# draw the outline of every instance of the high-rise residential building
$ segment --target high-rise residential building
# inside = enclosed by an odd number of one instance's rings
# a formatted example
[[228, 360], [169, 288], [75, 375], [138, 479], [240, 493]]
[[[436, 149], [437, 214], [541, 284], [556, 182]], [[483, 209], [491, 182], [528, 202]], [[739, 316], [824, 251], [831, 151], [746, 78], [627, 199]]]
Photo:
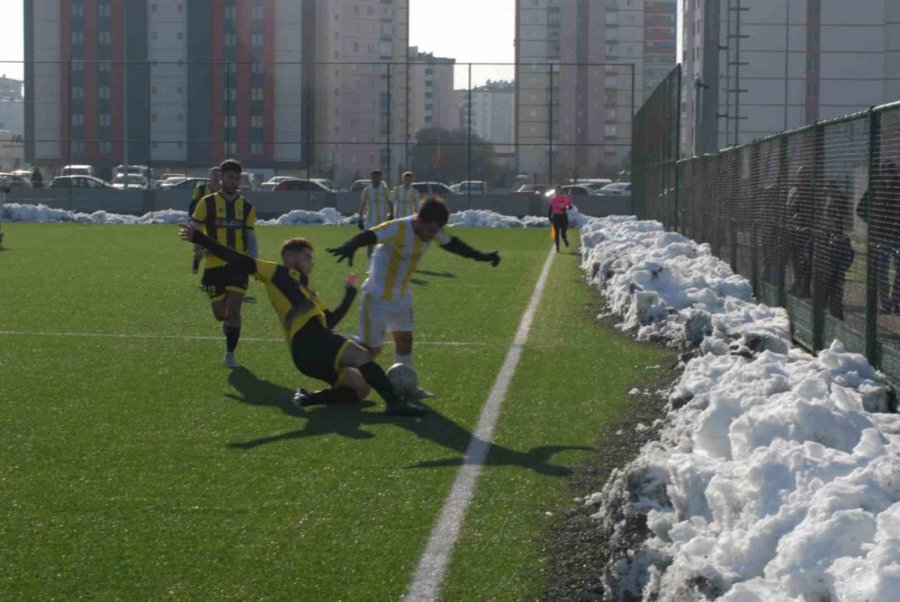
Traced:
[[518, 151], [518, 172], [554, 178], [611, 174], [619, 167], [630, 151], [632, 115], [643, 99], [675, 65], [677, 7], [676, 0], [516, 0], [516, 140]]
[[492, 143], [496, 154], [502, 157], [514, 154], [515, 126], [514, 118], [515, 106], [515, 84], [509, 81], [488, 81], [486, 84], [472, 88], [470, 95], [468, 90], [457, 91], [459, 107], [459, 118], [460, 128], [464, 130], [470, 129], [482, 139]]
[[407, 148], [407, 57], [409, 30], [408, 0], [316, 0], [316, 14], [315, 143], [316, 163], [322, 172], [342, 180], [368, 177], [372, 168], [382, 168], [391, 184], [395, 181], [397, 172], [407, 164], [404, 153]]
[[6, 130], [20, 137], [24, 136], [24, 112], [23, 81], [6, 77], [5, 75], [0, 78], [0, 130]]
[[841, 115], [900, 98], [900, 3], [890, 0], [684, 0], [683, 42], [683, 151], [690, 153], [709, 152], [826, 118]]
[[453, 98], [455, 58], [434, 57], [432, 53], [420, 52], [417, 47], [409, 47], [409, 106], [408, 118], [410, 142], [414, 141], [416, 132], [424, 128], [437, 127], [450, 130], [459, 128], [458, 109]]
[[91, 163], [103, 170], [120, 163], [174, 166], [207, 166], [229, 156], [239, 157], [247, 166], [295, 167], [305, 162], [303, 77], [299, 77], [305, 39], [313, 24], [303, 22], [304, 3], [286, 0], [35, 0], [25, 3], [26, 113], [25, 120], [27, 161], [46, 164]]

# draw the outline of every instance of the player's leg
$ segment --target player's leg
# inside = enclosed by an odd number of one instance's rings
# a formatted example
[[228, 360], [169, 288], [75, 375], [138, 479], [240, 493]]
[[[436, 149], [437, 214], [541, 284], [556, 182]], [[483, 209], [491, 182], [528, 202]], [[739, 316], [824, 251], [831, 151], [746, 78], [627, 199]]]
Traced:
[[412, 300], [412, 296], [408, 295], [401, 299], [385, 303], [387, 330], [391, 332], [394, 344], [395, 362], [412, 367], [413, 334], [414, 326]]
[[199, 245], [193, 245], [193, 250], [192, 273], [198, 273], [200, 263], [203, 257], [204, 248]]
[[346, 340], [342, 345], [336, 360], [340, 368], [356, 368], [365, 381], [378, 392], [387, 404], [386, 413], [394, 415], [421, 416], [425, 414], [425, 409], [410, 406], [400, 399], [383, 370], [374, 360], [371, 355], [366, 349], [350, 340]]
[[215, 318], [218, 322], [222, 322], [226, 319], [227, 313], [227, 307], [225, 301], [227, 291], [226, 284], [222, 267], [205, 268], [201, 283], [206, 290], [210, 300], [211, 309]]
[[560, 219], [560, 226], [559, 230], [563, 240], [566, 247], [569, 247], [569, 242], [567, 236], [567, 232], [569, 225], [568, 215], [564, 213]]
[[553, 240], [557, 254], [560, 249], [560, 229], [559, 225], [558, 220], [555, 213], [551, 219], [553, 227]]
[[359, 304], [360, 312], [359, 317], [358, 336], [363, 345], [375, 359], [380, 354], [387, 326], [386, 316], [384, 308], [384, 303], [363, 291]]
[[244, 295], [240, 292], [232, 290], [228, 290], [225, 296], [224, 301], [226, 314], [223, 323], [223, 331], [226, 341], [226, 351], [223, 360], [223, 364], [229, 368], [237, 368], [241, 366], [234, 357], [234, 353], [238, 345], [240, 337], [242, 323], [241, 316], [241, 307]]

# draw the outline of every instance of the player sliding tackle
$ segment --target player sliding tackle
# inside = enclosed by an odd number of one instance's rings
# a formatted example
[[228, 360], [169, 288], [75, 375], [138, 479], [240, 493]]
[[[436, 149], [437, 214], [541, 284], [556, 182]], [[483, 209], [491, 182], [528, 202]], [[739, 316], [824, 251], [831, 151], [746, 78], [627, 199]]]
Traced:
[[253, 276], [264, 284], [271, 303], [279, 317], [295, 365], [300, 372], [310, 377], [327, 382], [332, 388], [312, 393], [303, 393], [300, 405], [329, 404], [355, 402], [364, 399], [372, 386], [387, 403], [386, 413], [390, 415], [421, 416], [425, 413], [424, 409], [409, 406], [397, 396], [384, 372], [365, 348], [331, 331], [348, 311], [356, 295], [355, 275], [351, 274], [347, 279], [345, 296], [341, 304], [334, 310], [327, 310], [321, 298], [309, 282], [309, 275], [313, 267], [313, 246], [306, 238], [293, 238], [284, 243], [281, 250], [282, 264], [254, 259], [230, 248], [207, 236], [192, 226], [188, 225], [180, 228], [181, 239], [201, 246], [227, 263], [232, 271]]
[[[392, 332], [396, 362], [412, 367], [413, 319], [411, 279], [430, 241], [435, 240], [445, 250], [463, 257], [497, 266], [501, 259], [497, 251], [484, 253], [471, 248], [458, 238], [449, 236], [442, 230], [449, 220], [449, 211], [444, 201], [436, 197], [429, 197], [423, 200], [417, 214], [380, 224], [357, 235], [340, 247], [327, 250], [341, 261], [347, 259], [351, 266], [356, 249], [378, 244], [369, 264], [367, 278], [362, 287], [363, 292], [360, 309], [359, 337], [375, 358], [380, 352], [386, 332]], [[418, 390], [417, 398], [432, 396], [426, 392]]]

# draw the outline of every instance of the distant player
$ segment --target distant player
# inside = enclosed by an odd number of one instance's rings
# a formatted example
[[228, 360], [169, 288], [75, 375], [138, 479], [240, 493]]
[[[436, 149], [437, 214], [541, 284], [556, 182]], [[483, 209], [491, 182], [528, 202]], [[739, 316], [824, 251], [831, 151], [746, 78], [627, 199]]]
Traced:
[[[220, 167], [216, 166], [209, 169], [209, 177], [206, 183], [199, 184], [195, 187], [189, 207], [188, 215], [193, 216], [197, 205], [201, 199], [220, 190], [221, 188], [221, 171]], [[195, 275], [198, 271], [200, 262], [203, 257], [203, 248], [195, 244], [194, 249], [192, 271]]]
[[497, 266], [501, 259], [497, 251], [482, 253], [470, 247], [458, 238], [449, 236], [442, 230], [450, 217], [445, 201], [433, 196], [424, 199], [416, 215], [383, 223], [359, 234], [340, 247], [327, 250], [341, 261], [347, 258], [351, 266], [355, 250], [366, 245], [378, 245], [369, 264], [367, 278], [364, 283], [360, 309], [359, 335], [364, 344], [376, 358], [380, 352], [386, 332], [390, 331], [393, 335], [396, 362], [412, 366], [413, 323], [413, 297], [410, 282], [430, 241], [435, 240], [445, 250], [458, 255]]
[[[254, 228], [256, 220], [254, 206], [240, 194], [239, 187], [242, 168], [238, 161], [229, 158], [220, 165], [221, 190], [202, 198], [198, 203], [192, 216], [193, 223], [209, 237], [230, 248], [257, 257], [257, 241]], [[247, 272], [232, 269], [221, 256], [207, 256], [202, 282], [207, 290], [215, 318], [223, 324], [223, 330], [226, 340], [226, 350], [223, 361], [224, 367], [235, 368], [241, 366], [233, 356], [240, 338], [241, 324], [241, 305], [248, 286]]]
[[419, 206], [419, 201], [418, 192], [411, 186], [415, 176], [410, 170], [401, 175], [401, 184], [393, 189], [394, 217], [396, 219], [414, 215], [418, 212]]
[[182, 226], [180, 233], [182, 239], [205, 247], [211, 255], [224, 262], [233, 273], [251, 274], [265, 285], [269, 299], [278, 316], [295, 365], [299, 371], [310, 377], [327, 382], [331, 388], [313, 393], [304, 391], [294, 400], [301, 406], [361, 401], [373, 387], [387, 403], [386, 413], [391, 415], [422, 416], [425, 410], [407, 404], [399, 399], [383, 371], [363, 347], [332, 331], [349, 309], [356, 295], [356, 277], [352, 273], [347, 279], [344, 299], [335, 310], [327, 310], [323, 300], [308, 280], [313, 267], [313, 245], [305, 238], [295, 238], [285, 241], [281, 250], [281, 264], [252, 258], [223, 245], [190, 226]]
[[560, 247], [559, 241], [561, 237], [566, 247], [570, 246], [567, 237], [567, 232], [569, 224], [568, 211], [572, 210], [573, 206], [571, 199], [567, 196], [561, 186], [557, 186], [556, 191], [550, 200], [549, 205], [548, 214], [553, 230], [553, 240], [558, 254]]
[[[394, 209], [392, 194], [387, 185], [382, 182], [382, 172], [377, 169], [370, 173], [371, 184], [364, 189], [361, 194], [361, 202], [359, 211], [360, 217], [360, 229], [369, 230], [382, 223], [392, 219]], [[373, 247], [369, 246], [367, 250], [367, 256], [372, 257]]]

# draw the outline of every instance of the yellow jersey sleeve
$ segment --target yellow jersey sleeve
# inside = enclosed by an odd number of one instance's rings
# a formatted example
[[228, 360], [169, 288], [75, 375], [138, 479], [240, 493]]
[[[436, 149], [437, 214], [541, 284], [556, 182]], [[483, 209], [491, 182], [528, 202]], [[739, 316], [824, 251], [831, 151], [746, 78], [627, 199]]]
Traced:
[[256, 260], [256, 272], [254, 275], [255, 279], [265, 282], [269, 282], [273, 279], [280, 264], [271, 261], [261, 260]]
[[255, 228], [256, 222], [255, 207], [251, 204], [248, 203], [249, 209], [245, 218], [245, 224], [246, 228], [251, 229]]
[[207, 217], [207, 212], [206, 203], [202, 202], [202, 198], [198, 202], [193, 214], [191, 218], [197, 222], [204, 223]]

